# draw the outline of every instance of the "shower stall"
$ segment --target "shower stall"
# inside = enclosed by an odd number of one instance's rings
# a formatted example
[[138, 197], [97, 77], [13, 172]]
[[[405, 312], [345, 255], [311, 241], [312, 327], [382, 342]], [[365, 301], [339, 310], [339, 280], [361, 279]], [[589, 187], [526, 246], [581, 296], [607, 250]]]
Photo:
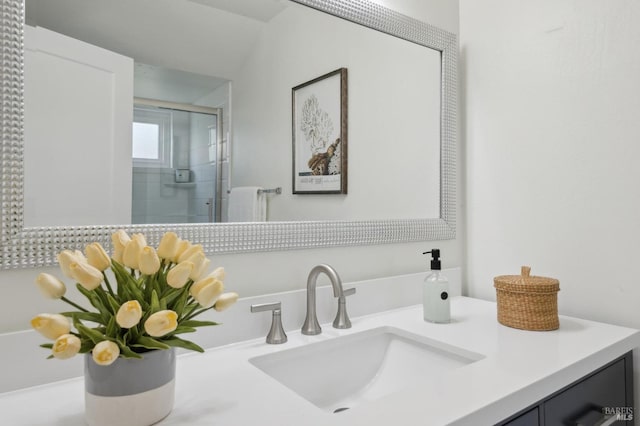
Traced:
[[221, 207], [222, 109], [145, 99], [135, 98], [133, 126], [133, 157], [132, 224], [172, 223], [202, 223], [221, 221]]

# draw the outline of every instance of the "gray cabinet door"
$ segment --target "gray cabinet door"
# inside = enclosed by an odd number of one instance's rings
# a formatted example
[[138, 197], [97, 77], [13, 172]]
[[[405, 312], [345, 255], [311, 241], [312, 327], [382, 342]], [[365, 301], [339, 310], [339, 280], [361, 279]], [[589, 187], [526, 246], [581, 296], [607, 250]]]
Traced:
[[536, 407], [504, 424], [503, 426], [539, 426], [539, 409], [540, 408]]
[[[631, 401], [627, 404], [625, 392], [625, 360], [621, 359], [600, 372], [586, 378], [568, 389], [546, 401], [543, 406], [545, 425], [568, 425], [574, 426], [583, 422], [579, 419], [587, 419], [596, 414], [598, 418], [602, 419], [604, 409], [612, 409], [621, 408], [632, 405]], [[600, 423], [596, 420], [595, 424]]]

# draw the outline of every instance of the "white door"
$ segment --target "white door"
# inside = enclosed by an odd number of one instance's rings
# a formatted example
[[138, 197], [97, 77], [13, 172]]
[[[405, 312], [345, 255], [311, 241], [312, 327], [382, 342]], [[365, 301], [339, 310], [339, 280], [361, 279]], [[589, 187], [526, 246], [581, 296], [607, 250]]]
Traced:
[[133, 98], [133, 59], [39, 27], [25, 26], [25, 112], [24, 157], [24, 223], [25, 227], [48, 226], [112, 224], [129, 224], [131, 215], [131, 150]]

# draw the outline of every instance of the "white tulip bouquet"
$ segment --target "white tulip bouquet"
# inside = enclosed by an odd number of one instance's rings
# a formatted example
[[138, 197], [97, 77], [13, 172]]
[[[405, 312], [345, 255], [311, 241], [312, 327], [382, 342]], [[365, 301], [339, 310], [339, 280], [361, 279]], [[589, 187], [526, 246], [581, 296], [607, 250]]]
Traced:
[[[36, 280], [36, 284], [45, 297], [62, 300], [78, 310], [53, 314], [39, 314], [30, 321], [32, 327], [53, 342], [40, 345], [52, 351], [49, 358], [68, 359], [79, 353], [92, 353], [93, 360], [100, 365], [109, 365], [119, 358], [142, 358], [144, 353], [153, 350], [177, 347], [203, 352], [200, 346], [177, 335], [196, 331], [197, 327], [219, 325], [212, 321], [200, 321], [193, 318], [210, 309], [221, 311], [232, 305], [239, 298], [235, 292], [224, 293], [224, 268], [220, 267], [207, 274], [211, 261], [206, 258], [201, 245], [194, 245], [171, 232], [164, 234], [157, 249], [147, 245], [144, 235], [135, 233], [130, 237], [125, 231], [120, 230], [112, 235], [114, 251], [111, 259], [99, 243], [86, 245], [85, 252], [64, 250], [57, 257], [63, 274], [77, 282], [77, 288], [95, 310], [90, 310], [66, 298], [66, 285], [52, 274], [40, 273]], [[110, 277], [115, 280], [115, 286], [111, 285]]]

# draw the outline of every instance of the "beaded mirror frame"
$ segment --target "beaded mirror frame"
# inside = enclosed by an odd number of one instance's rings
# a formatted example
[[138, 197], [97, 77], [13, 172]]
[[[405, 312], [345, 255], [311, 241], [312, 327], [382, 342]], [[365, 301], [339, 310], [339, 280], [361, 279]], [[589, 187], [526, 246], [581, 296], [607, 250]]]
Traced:
[[174, 224], [140, 225], [110, 225], [47, 227], [24, 227], [23, 220], [24, 203], [23, 194], [23, 129], [24, 107], [23, 89], [24, 49], [23, 41], [25, 0], [0, 0], [1, 25], [0, 32], [1, 66], [0, 85], [0, 127], [1, 137], [0, 170], [2, 177], [0, 184], [0, 269], [24, 268], [56, 264], [56, 254], [63, 249], [81, 248], [92, 241], [98, 241], [107, 249], [111, 248], [111, 234], [121, 228], [129, 232], [143, 232], [150, 244], [156, 245], [164, 232], [171, 230], [194, 243], [202, 244], [207, 253], [237, 253], [364, 245], [451, 239], [456, 236], [456, 151], [457, 129], [457, 36], [453, 34], [366, 0], [291, 0], [318, 10], [441, 52], [441, 91], [440, 132], [441, 136], [440, 217], [396, 220], [270, 222], [260, 223]]

